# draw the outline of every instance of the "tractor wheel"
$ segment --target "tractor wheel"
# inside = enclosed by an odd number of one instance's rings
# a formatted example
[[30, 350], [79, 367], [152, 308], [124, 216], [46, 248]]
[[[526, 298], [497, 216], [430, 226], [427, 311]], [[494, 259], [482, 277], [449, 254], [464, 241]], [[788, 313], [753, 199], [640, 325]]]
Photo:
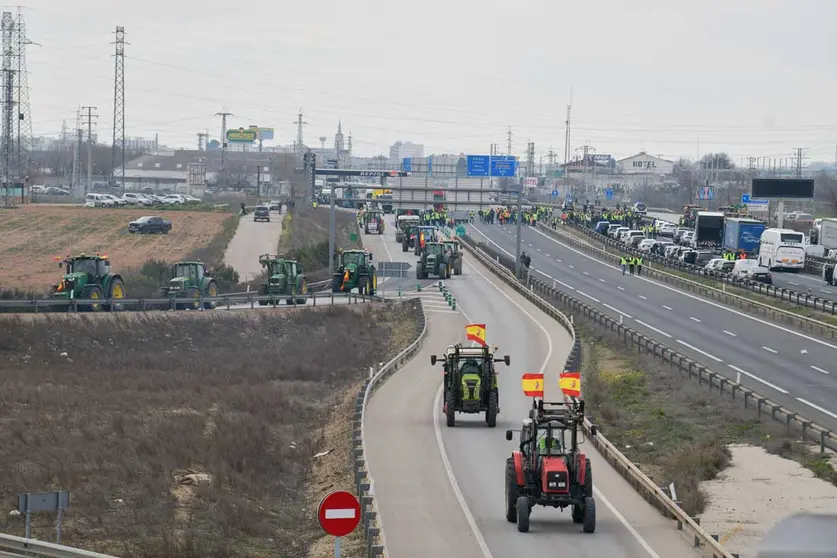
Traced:
[[448, 268], [446, 264], [440, 264], [438, 270], [438, 277], [441, 279], [446, 279], [448, 276]]
[[196, 287], [189, 287], [186, 292], [183, 298], [183, 302], [178, 304], [178, 309], [189, 309], [196, 310], [200, 309], [200, 298], [201, 294], [199, 289]]
[[[120, 279], [115, 277], [111, 282], [109, 295], [108, 298], [115, 301], [127, 298], [126, 297], [126, 293], [123, 281]], [[124, 304], [118, 302], [114, 302], [107, 308], [111, 311], [120, 311], [124, 309]]]
[[584, 517], [584, 505], [572, 505], [572, 519], [574, 523], [579, 524], [583, 523]]
[[303, 278], [301, 282], [300, 290], [299, 294], [306, 295], [301, 298], [297, 298], [296, 301], [297, 304], [303, 305], [307, 303], [308, 287], [307, 280]]
[[517, 513], [517, 528], [519, 532], [524, 533], [529, 532], [529, 521], [530, 511], [528, 499], [526, 496], [519, 496], [516, 503]]
[[592, 533], [595, 531], [596, 523], [596, 515], [595, 500], [591, 497], [586, 497], [584, 505], [583, 522], [583, 531], [586, 533]]
[[454, 394], [452, 390], [448, 390], [445, 395], [446, 413], [446, 423], [448, 427], [455, 427], [455, 413]]
[[259, 300], [258, 303], [261, 306], [267, 306], [270, 302], [271, 301], [265, 300]]
[[[81, 299], [100, 300], [104, 298], [103, 296], [102, 289], [97, 285], [87, 285], [81, 290]], [[102, 304], [98, 303], [83, 306], [84, 311], [97, 312], [102, 310]]]
[[403, 242], [402, 245], [402, 252], [407, 252], [408, 250], [408, 244], [405, 242]]
[[[210, 297], [214, 297], [218, 294], [217, 290], [217, 286], [215, 282], [211, 281], [208, 286], [206, 291], [205, 296]], [[210, 309], [214, 309], [218, 306], [216, 300], [211, 302], [204, 302], [204, 308], [208, 310]]]
[[486, 412], [486, 421], [489, 427], [496, 427], [497, 422], [498, 406], [498, 396], [497, 392], [492, 390], [489, 396], [488, 404], [488, 408]]
[[371, 284], [369, 290], [369, 296], [373, 296], [377, 294], [377, 289], [378, 283], [377, 278], [377, 274], [375, 274], [372, 278]]
[[519, 491], [517, 484], [516, 473], [514, 467], [514, 463], [512, 458], [508, 458], [506, 462], [505, 481], [505, 495], [506, 517], [507, 521], [513, 523], [517, 522], [517, 509], [516, 505]]
[[455, 267], [455, 274], [457, 275], [461, 275], [462, 273], [462, 264], [460, 263], [459, 265]]
[[446, 265], [447, 277], [445, 278], [450, 279], [452, 275], [452, 269], [450, 265], [448, 265], [450, 264]]

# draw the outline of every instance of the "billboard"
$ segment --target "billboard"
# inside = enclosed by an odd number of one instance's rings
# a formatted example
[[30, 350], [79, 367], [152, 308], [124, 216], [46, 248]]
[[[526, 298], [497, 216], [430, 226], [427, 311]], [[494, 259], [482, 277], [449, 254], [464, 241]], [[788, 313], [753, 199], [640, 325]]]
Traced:
[[258, 140], [274, 140], [274, 128], [267, 128], [261, 127], [254, 125], [250, 125], [248, 129], [256, 131]]
[[755, 178], [752, 180], [751, 199], [813, 199], [814, 195], [814, 180], [797, 178], [791, 179], [783, 179], [767, 178], [759, 179]]
[[226, 138], [228, 142], [245, 143], [252, 143], [258, 139], [258, 133], [256, 130], [240, 128], [238, 129], [231, 129], [226, 131]]

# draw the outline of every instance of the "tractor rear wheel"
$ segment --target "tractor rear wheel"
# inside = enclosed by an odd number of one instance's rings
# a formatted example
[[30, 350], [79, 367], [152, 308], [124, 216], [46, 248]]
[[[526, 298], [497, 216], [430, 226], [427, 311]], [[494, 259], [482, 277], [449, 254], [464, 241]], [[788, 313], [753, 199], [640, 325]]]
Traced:
[[200, 309], [200, 298], [201, 294], [199, 289], [196, 286], [187, 288], [182, 302], [178, 304], [178, 309], [191, 309], [196, 310]]
[[446, 413], [446, 423], [448, 427], [455, 427], [455, 408], [454, 395], [453, 390], [448, 390], [445, 395]]
[[113, 300], [108, 309], [111, 311], [120, 311], [124, 309], [124, 305], [116, 301], [126, 298], [126, 293], [123, 282], [119, 277], [114, 277], [111, 282], [109, 289], [108, 299]]
[[402, 244], [402, 252], [407, 252], [409, 248], [408, 245], [408, 244], [405, 240]]
[[449, 274], [447, 265], [445, 264], [439, 264], [438, 273], [438, 275], [440, 279], [444, 279], [448, 278]]
[[[207, 287], [206, 291], [205, 296], [210, 297], [216, 297], [218, 293], [216, 283], [212, 280]], [[217, 306], [217, 301], [213, 301], [204, 303], [204, 308], [208, 310], [211, 309], [215, 309]]]
[[528, 499], [527, 497], [522, 495], [517, 498], [516, 506], [517, 510], [517, 528], [519, 532], [524, 533], [529, 532], [529, 521], [530, 511]]
[[592, 533], [595, 531], [596, 523], [596, 515], [595, 500], [591, 497], [586, 497], [584, 505], [583, 522], [583, 531], [586, 533]]
[[489, 394], [488, 407], [486, 414], [486, 422], [489, 427], [496, 427], [497, 422], [496, 420], [498, 412], [498, 396], [497, 392], [492, 390], [493, 391]]
[[[81, 292], [81, 298], [91, 300], [99, 300], [104, 299], [102, 289], [97, 285], [86, 285]], [[83, 307], [84, 311], [97, 312], [103, 310], [101, 303], [92, 303]]]
[[518, 488], [514, 463], [512, 458], [507, 458], [505, 476], [505, 495], [506, 517], [507, 521], [514, 523], [517, 521], [517, 502], [519, 489]]

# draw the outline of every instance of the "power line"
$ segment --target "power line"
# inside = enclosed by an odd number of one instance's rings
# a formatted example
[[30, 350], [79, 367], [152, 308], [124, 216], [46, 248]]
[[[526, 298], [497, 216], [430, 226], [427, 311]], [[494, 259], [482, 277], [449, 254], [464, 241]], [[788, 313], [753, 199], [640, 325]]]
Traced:
[[115, 185], [116, 180], [117, 152], [121, 153], [120, 162], [120, 180], [122, 193], [125, 193], [125, 159], [126, 155], [125, 150], [125, 69], [124, 65], [125, 55], [125, 30], [123, 26], [117, 26], [115, 32], [115, 41], [111, 44], [115, 44], [114, 63], [114, 83], [113, 126], [112, 158], [111, 165], [111, 184]]

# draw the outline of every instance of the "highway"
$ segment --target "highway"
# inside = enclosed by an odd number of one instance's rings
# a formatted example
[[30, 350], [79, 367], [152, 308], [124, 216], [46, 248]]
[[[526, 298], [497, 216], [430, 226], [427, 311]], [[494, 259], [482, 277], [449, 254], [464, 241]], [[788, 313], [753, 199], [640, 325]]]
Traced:
[[[473, 262], [466, 253], [463, 274], [445, 282], [458, 301], [457, 312], [444, 309], [437, 290], [432, 285], [418, 294], [428, 314], [428, 338], [420, 354], [390, 378], [371, 399], [366, 424], [368, 459], [389, 555], [406, 557], [449, 556], [496, 558], [519, 555], [550, 555], [567, 548], [577, 557], [649, 558], [695, 556], [687, 539], [644, 500], [597, 453], [590, 443], [582, 446], [592, 462], [597, 504], [597, 528], [595, 534], [584, 534], [568, 513], [539, 507], [533, 510], [530, 533], [522, 534], [504, 516], [504, 463], [517, 445], [504, 439], [505, 428], [519, 428], [532, 403], [521, 393], [520, 378], [524, 372], [544, 371], [547, 376], [547, 398], [558, 399], [557, 376], [571, 347], [570, 335], [557, 323], [497, 279], [484, 267]], [[486, 323], [488, 342], [499, 345], [499, 353], [511, 355], [511, 367], [499, 363], [500, 411], [497, 428], [487, 428], [483, 415], [457, 415], [457, 427], [447, 428], [441, 413], [441, 364], [431, 367], [430, 354], [439, 354], [451, 343], [463, 341], [465, 323]], [[377, 251], [374, 240], [368, 245]]]
[[[595, 259], [530, 227], [523, 227], [522, 250], [532, 257], [531, 268], [535, 278], [550, 281], [603, 312], [624, 320], [626, 324], [666, 344], [710, 368], [735, 379], [740, 374], [740, 382], [830, 428], [837, 428], [837, 346], [824, 341], [678, 290], [644, 277], [622, 276], [618, 268]], [[476, 240], [491, 243], [513, 257], [515, 250], [515, 226], [471, 225], [470, 231]]]
[[[778, 287], [802, 293], [806, 293], [810, 292], [810, 295], [833, 300], [837, 298], [837, 289], [826, 284], [820, 276], [802, 273], [795, 273], [775, 271], [771, 273], [774, 285]], [[671, 213], [649, 212], [647, 216], [653, 219], [659, 219], [671, 222], [676, 224], [678, 220], [679, 216]]]

